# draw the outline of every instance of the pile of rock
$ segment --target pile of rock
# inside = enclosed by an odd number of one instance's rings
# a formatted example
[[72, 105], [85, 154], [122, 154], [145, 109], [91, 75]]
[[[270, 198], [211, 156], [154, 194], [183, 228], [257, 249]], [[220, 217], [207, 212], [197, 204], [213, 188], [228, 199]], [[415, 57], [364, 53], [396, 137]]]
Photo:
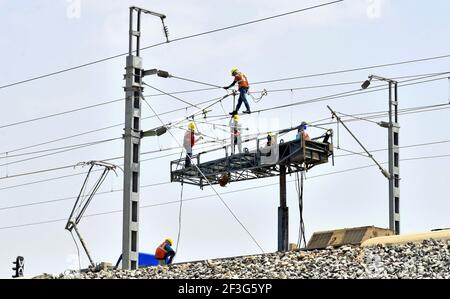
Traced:
[[404, 245], [388, 246], [381, 246], [366, 248], [345, 246], [337, 249], [329, 248], [325, 250], [305, 251], [296, 251], [284, 253], [276, 253], [227, 259], [144, 268], [133, 271], [116, 270], [93, 273], [84, 273], [80, 275], [63, 275], [54, 278], [68, 279], [72, 278], [93, 279], [202, 279], [206, 278], [221, 279], [294, 279], [299, 278], [332, 279], [379, 278], [441, 278], [450, 279], [450, 242], [429, 240], [421, 243], [409, 243]]

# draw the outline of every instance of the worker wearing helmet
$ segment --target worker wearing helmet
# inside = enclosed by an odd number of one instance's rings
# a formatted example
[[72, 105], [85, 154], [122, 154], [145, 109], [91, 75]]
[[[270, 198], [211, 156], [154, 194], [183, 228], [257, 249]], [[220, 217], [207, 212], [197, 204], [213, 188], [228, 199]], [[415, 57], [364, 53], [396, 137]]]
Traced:
[[234, 81], [228, 86], [223, 89], [227, 90], [232, 87], [236, 84], [238, 84], [239, 88], [239, 92], [240, 94], [237, 106], [235, 110], [229, 114], [232, 115], [238, 114], [240, 108], [243, 102], [245, 105], [247, 110], [242, 112], [250, 114], [251, 112], [249, 104], [247, 98], [247, 96], [249, 88], [249, 83], [247, 78], [245, 74], [241, 72], [235, 67], [231, 69], [231, 74], [234, 78]]
[[302, 137], [303, 135], [303, 139], [307, 141], [311, 140], [309, 134], [305, 131], [307, 130], [307, 126], [306, 122], [302, 122], [298, 129], [298, 132], [296, 136], [296, 140], [299, 140], [301, 135]]
[[188, 128], [184, 136], [183, 146], [186, 151], [185, 166], [186, 168], [191, 166], [192, 152], [193, 146], [200, 140], [204, 138], [201, 136], [197, 139], [194, 137], [200, 133], [196, 133], [196, 126], [194, 122], [193, 121], [188, 124]]
[[235, 148], [237, 144], [238, 148], [239, 153], [242, 153], [242, 143], [241, 130], [242, 128], [239, 122], [240, 118], [239, 115], [235, 114], [230, 120], [231, 141], [231, 151], [234, 156], [235, 152]]
[[155, 257], [158, 261], [159, 265], [169, 265], [171, 264], [176, 253], [175, 252], [172, 248], [173, 243], [172, 239], [168, 238], [167, 238], [162, 244], [158, 246], [155, 253]]

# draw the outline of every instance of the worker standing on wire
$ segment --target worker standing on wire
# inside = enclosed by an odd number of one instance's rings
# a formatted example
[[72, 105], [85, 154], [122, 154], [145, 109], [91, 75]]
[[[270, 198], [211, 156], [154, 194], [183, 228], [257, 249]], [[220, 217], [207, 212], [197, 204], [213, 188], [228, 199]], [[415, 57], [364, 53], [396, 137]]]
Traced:
[[184, 140], [183, 144], [184, 148], [186, 151], [185, 166], [186, 168], [191, 166], [192, 153], [192, 149], [195, 144], [200, 140], [204, 138], [201, 136], [197, 139], [196, 140], [195, 135], [199, 135], [199, 133], [196, 133], [196, 126], [194, 122], [193, 121], [188, 124], [188, 128], [184, 136]]
[[173, 243], [172, 239], [168, 238], [162, 243], [162, 244], [158, 246], [155, 253], [155, 257], [158, 261], [159, 266], [160, 265], [168, 265], [172, 264], [173, 259], [176, 253], [175, 252], [172, 248]]
[[235, 114], [230, 120], [231, 141], [231, 151], [234, 156], [235, 152], [235, 148], [237, 144], [238, 148], [239, 153], [242, 153], [242, 143], [241, 130], [241, 126], [239, 122], [240, 118], [239, 115]]
[[251, 112], [249, 104], [247, 98], [247, 96], [249, 88], [249, 83], [247, 78], [245, 74], [241, 72], [235, 67], [231, 69], [231, 75], [235, 78], [233, 82], [228, 87], [224, 87], [225, 91], [232, 87], [237, 83], [238, 83], [240, 96], [239, 97], [238, 103], [236, 109], [232, 112], [229, 114], [232, 115], [238, 114], [240, 108], [243, 102], [245, 105], [247, 110], [242, 112], [250, 114]]

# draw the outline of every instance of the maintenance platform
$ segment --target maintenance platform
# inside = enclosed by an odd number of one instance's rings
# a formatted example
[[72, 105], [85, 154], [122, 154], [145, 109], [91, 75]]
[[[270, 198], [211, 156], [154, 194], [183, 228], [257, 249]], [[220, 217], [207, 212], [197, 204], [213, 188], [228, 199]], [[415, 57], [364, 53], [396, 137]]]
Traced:
[[279, 176], [285, 166], [287, 174], [308, 170], [315, 166], [329, 162], [329, 157], [333, 155], [333, 148], [332, 144], [328, 142], [330, 135], [325, 135], [321, 141], [317, 140], [305, 140], [302, 138], [286, 142], [282, 140], [277, 144], [277, 137], [274, 136], [273, 145], [260, 146], [262, 140], [257, 139], [257, 150], [251, 151], [245, 149], [244, 153], [240, 153], [229, 155], [226, 147], [220, 148], [225, 150], [225, 157], [207, 162], [202, 162], [201, 157], [209, 152], [203, 152], [193, 156], [192, 160], [197, 166], [184, 167], [184, 158], [176, 160], [171, 162], [171, 181], [184, 183], [198, 186], [201, 188], [210, 184], [220, 184], [221, 180], [226, 175], [229, 182], [236, 182], [270, 177]]
[[[287, 205], [286, 186], [286, 175], [298, 172], [306, 171], [317, 165], [328, 163], [330, 157], [334, 157], [333, 131], [329, 130], [322, 136], [311, 139], [304, 137], [303, 124], [299, 127], [282, 130], [275, 134], [269, 134], [266, 141], [257, 137], [253, 139], [248, 139], [242, 142], [247, 143], [251, 141], [256, 141], [256, 148], [252, 152], [246, 148], [242, 153], [228, 155], [228, 146], [200, 153], [191, 158], [192, 163], [186, 168], [185, 159], [179, 159], [171, 162], [171, 181], [194, 185], [201, 187], [218, 184], [223, 187], [229, 183], [264, 178], [279, 176], [280, 184], [280, 205], [278, 209], [278, 251], [288, 251], [288, 244], [289, 210]], [[225, 150], [225, 157], [205, 162], [201, 159], [204, 155], [218, 150]], [[294, 130], [299, 130], [296, 139], [286, 142], [282, 139], [278, 143], [278, 137]]]

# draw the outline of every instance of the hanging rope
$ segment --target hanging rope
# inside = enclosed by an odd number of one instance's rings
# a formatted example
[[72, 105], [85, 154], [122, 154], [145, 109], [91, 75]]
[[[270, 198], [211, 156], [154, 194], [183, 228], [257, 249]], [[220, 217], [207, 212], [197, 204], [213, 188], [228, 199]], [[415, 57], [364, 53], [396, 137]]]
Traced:
[[178, 229], [178, 233], [176, 245], [176, 249], [175, 252], [178, 252], [180, 236], [181, 236], [182, 219], [182, 215], [183, 197], [184, 185], [182, 182], [181, 187], [180, 203], [179, 210], [179, 218]]

